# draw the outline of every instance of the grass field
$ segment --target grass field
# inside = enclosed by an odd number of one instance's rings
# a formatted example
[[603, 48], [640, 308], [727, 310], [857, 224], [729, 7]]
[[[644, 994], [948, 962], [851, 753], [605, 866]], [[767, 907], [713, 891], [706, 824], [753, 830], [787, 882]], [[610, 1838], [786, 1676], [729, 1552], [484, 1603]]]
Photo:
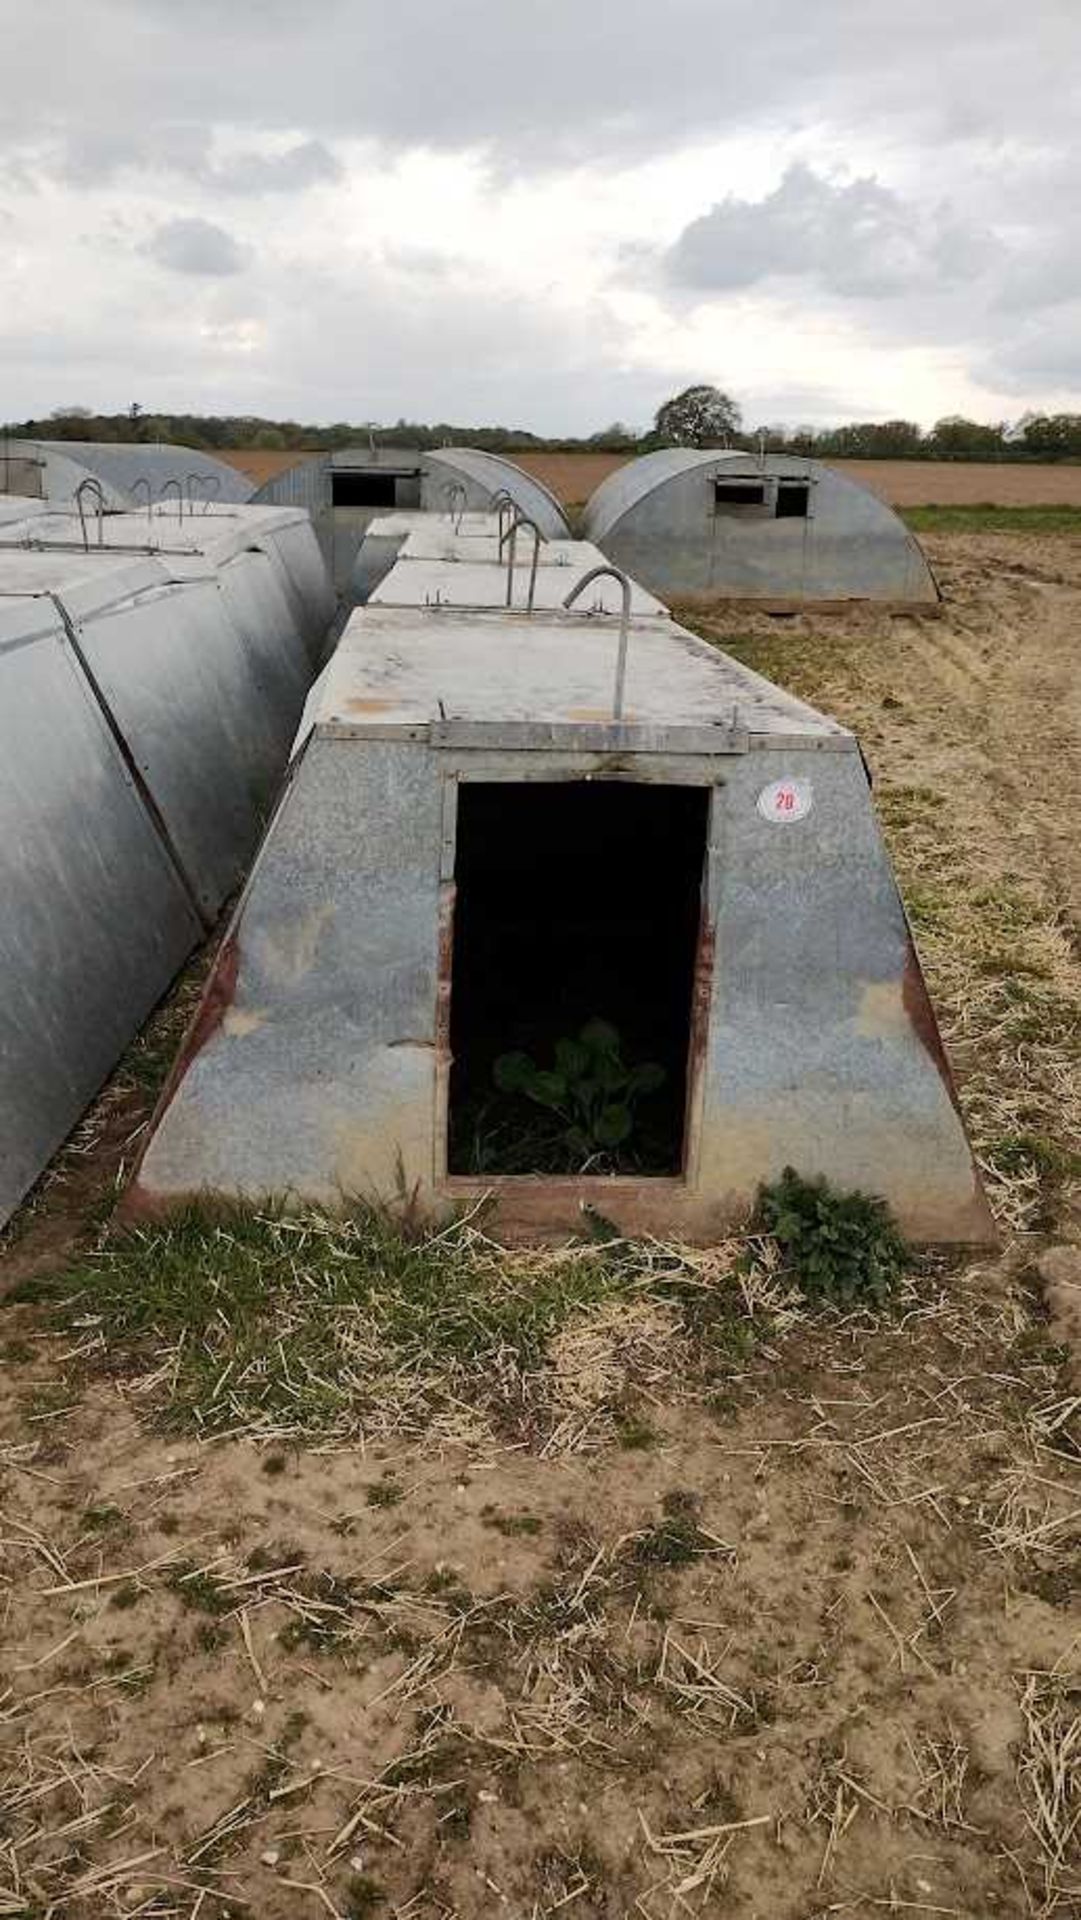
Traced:
[[1081, 534], [1081, 504], [1039, 505], [1034, 504], [1000, 505], [985, 501], [976, 503], [911, 506], [902, 509], [902, 516], [910, 527], [919, 534], [946, 533], [1017, 533], [1035, 535], [1061, 533]]
[[1081, 1913], [1081, 1361], [1068, 1344], [1081, 1291], [1081, 890], [1078, 638], [1081, 627], [1081, 541], [1027, 519], [1021, 532], [932, 532], [929, 549], [945, 594], [942, 617], [692, 615], [707, 636], [857, 728], [1003, 1237], [1002, 1252], [977, 1262], [922, 1258], [887, 1313], [813, 1307], [767, 1237], [709, 1247], [591, 1244], [508, 1255], [484, 1238], [483, 1217], [405, 1240], [378, 1222], [226, 1215], [104, 1241], [100, 1229], [208, 960], [196, 962], [25, 1210], [2, 1258], [10, 1291], [0, 1333], [0, 1578], [5, 1672], [0, 1682], [0, 1914], [90, 1920], [109, 1915], [549, 1920], [679, 1920], [696, 1913], [748, 1920], [953, 1916], [955, 1920], [1076, 1920]]

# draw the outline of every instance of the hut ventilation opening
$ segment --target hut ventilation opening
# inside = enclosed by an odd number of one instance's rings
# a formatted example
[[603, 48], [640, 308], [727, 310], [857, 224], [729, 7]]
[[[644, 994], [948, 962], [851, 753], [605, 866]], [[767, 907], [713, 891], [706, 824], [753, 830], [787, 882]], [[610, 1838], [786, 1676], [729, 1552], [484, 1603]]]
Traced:
[[398, 509], [414, 509], [420, 507], [420, 470], [401, 471], [369, 467], [365, 468], [331, 468], [331, 504], [335, 507]]
[[[458, 788], [449, 1037], [451, 1057], [446, 1165], [450, 1174], [561, 1175], [621, 1172], [669, 1177], [683, 1173], [694, 986], [707, 836], [709, 789], [603, 779], [461, 784]], [[625, 1137], [608, 1144], [597, 1116], [607, 1102], [589, 1097], [594, 1067], [573, 1053], [584, 1028], [617, 1037], [610, 1103], [632, 1121]], [[524, 1058], [546, 1079], [537, 1090], [501, 1087], [507, 1057]], [[572, 1070], [560, 1097], [560, 1060]]]
[[766, 484], [765, 480], [745, 479], [736, 480], [717, 478], [713, 482], [715, 511], [719, 513], [750, 508], [763, 508], [766, 504]]
[[810, 510], [810, 483], [806, 481], [781, 479], [778, 483], [775, 510], [776, 518], [808, 518]]

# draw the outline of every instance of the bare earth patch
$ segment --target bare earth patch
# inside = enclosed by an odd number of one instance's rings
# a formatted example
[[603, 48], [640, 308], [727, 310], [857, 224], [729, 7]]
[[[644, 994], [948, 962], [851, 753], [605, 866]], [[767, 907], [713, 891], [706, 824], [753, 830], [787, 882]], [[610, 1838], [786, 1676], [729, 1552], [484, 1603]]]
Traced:
[[[445, 1242], [447, 1296], [373, 1242], [362, 1305], [333, 1284], [357, 1246], [333, 1223], [268, 1227], [275, 1324], [265, 1333], [226, 1221], [202, 1262], [188, 1333], [166, 1301], [127, 1332], [85, 1263], [118, 1170], [133, 1152], [192, 982], [124, 1068], [9, 1240], [1, 1271], [25, 1294], [77, 1259], [85, 1277], [45, 1303], [9, 1301], [0, 1328], [0, 1916], [242, 1916], [541, 1916], [816, 1920], [827, 1915], [1081, 1916], [1081, 1490], [1078, 1386], [1051, 1289], [1074, 1285], [1081, 1155], [1077, 633], [1081, 630], [1081, 541], [1013, 536], [933, 542], [947, 603], [942, 619], [694, 617], [724, 645], [858, 727], [1005, 1241], [1003, 1255], [972, 1265], [922, 1261], [892, 1313], [839, 1315], [800, 1303], [769, 1244], [500, 1254], [472, 1221]], [[412, 1354], [399, 1297], [423, 1302], [429, 1364]], [[161, 1250], [147, 1243], [142, 1308], [164, 1272]]]

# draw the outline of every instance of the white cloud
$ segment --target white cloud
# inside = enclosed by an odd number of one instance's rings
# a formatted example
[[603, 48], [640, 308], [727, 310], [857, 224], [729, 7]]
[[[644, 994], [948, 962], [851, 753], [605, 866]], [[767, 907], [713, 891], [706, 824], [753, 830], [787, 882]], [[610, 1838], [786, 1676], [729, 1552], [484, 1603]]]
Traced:
[[199, 276], [219, 277], [242, 273], [247, 258], [246, 251], [231, 234], [215, 223], [198, 217], [172, 219], [162, 224], [144, 245], [145, 253], [160, 265], [174, 272]]
[[848, 182], [825, 179], [802, 161], [789, 165], [776, 189], [755, 201], [730, 196], [685, 227], [667, 254], [666, 266], [673, 280], [695, 289], [721, 292], [781, 277], [810, 281], [838, 295], [878, 299], [969, 280], [988, 265], [995, 251], [992, 241], [955, 217], [947, 205], [915, 206], [870, 176]]
[[54, 0], [49, 9], [0, 0], [6, 83], [0, 110], [5, 218], [0, 256], [0, 417], [23, 418], [64, 402], [261, 411], [312, 419], [438, 417], [587, 432], [619, 416], [641, 426], [676, 386], [711, 378], [735, 393], [753, 420], [971, 411], [984, 417], [1081, 398], [1081, 371], [1071, 347], [1080, 255], [1072, 156], [1081, 29], [1076, 0], [1032, 0], [1024, 13], [973, 1], [820, 0], [813, 11], [776, 0], [549, 0], [544, 10], [425, 0], [231, 0]]

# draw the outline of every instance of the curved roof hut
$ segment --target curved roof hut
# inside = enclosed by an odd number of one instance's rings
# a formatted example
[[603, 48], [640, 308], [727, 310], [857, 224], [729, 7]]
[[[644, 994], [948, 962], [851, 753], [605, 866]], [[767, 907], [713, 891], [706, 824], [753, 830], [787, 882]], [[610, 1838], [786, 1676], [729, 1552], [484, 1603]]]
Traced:
[[866, 489], [827, 465], [793, 455], [667, 448], [618, 467], [596, 490], [585, 508], [583, 532], [615, 562], [661, 596], [707, 596], [759, 603], [782, 610], [806, 604], [834, 605], [863, 600], [903, 607], [935, 605], [940, 597], [933, 574], [919, 543], [892, 509]]
[[251, 499], [255, 488], [245, 474], [203, 450], [163, 443], [102, 443], [6, 438], [0, 441], [0, 494], [23, 494], [59, 504], [72, 502], [81, 483], [90, 478], [98, 481], [108, 510], [125, 510], [138, 506], [148, 487], [152, 500], [161, 500], [165, 486], [180, 487], [186, 498], [212, 499], [228, 504], [241, 504]]
[[490, 512], [496, 495], [505, 490], [522, 514], [534, 520], [547, 539], [567, 537], [568, 525], [557, 499], [542, 483], [504, 457], [465, 447], [447, 447], [425, 452], [404, 447], [359, 445], [315, 456], [273, 477], [254, 496], [259, 502], [300, 506], [308, 510], [338, 591], [354, 596], [353, 573], [359, 549], [372, 520], [396, 512], [445, 514], [452, 504], [457, 512]]

